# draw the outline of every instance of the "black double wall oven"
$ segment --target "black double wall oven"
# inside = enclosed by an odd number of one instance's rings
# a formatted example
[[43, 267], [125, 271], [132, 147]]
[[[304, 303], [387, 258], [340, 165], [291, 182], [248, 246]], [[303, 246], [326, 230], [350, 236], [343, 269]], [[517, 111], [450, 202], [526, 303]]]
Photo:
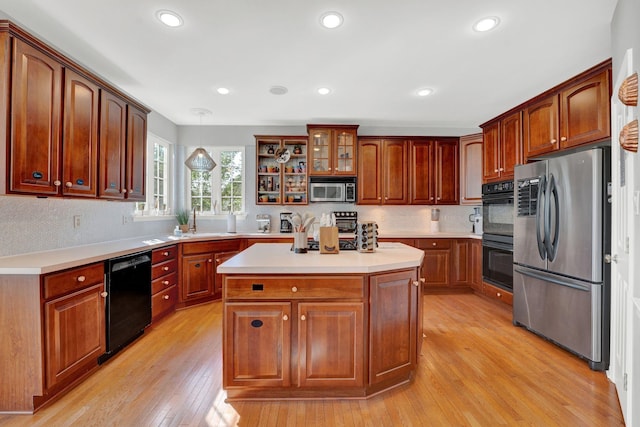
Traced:
[[503, 181], [501, 182], [483, 184], [482, 189], [483, 233], [482, 239], [483, 263], [483, 281], [513, 293], [513, 236], [514, 214], [514, 181]]

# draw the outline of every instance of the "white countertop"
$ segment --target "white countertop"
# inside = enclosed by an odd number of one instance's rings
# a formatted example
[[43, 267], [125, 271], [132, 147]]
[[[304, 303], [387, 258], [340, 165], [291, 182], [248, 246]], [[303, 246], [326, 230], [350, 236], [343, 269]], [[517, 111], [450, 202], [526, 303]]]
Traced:
[[361, 253], [357, 251], [342, 251], [337, 254], [322, 254], [317, 251], [309, 251], [303, 254], [298, 254], [291, 251], [291, 244], [285, 243], [259, 243], [252, 246], [218, 266], [217, 272], [223, 274], [296, 274], [371, 273], [416, 267], [420, 265], [424, 256], [424, 251], [400, 243], [379, 243], [379, 247], [374, 253]]
[[[179, 242], [217, 240], [236, 238], [264, 238], [293, 237], [291, 233], [261, 233], [241, 232], [239, 233], [206, 233], [188, 234], [181, 238], [167, 235], [144, 236], [126, 239], [45, 251], [22, 254], [4, 257], [0, 257], [0, 275], [37, 275], [49, 273], [100, 261], [141, 251], [149, 250]], [[482, 236], [471, 233], [457, 232], [424, 233], [413, 231], [396, 231], [388, 233], [382, 233], [379, 238], [472, 238], [481, 239]], [[365, 256], [371, 256], [375, 254], [361, 254]], [[323, 255], [323, 257], [330, 257], [336, 255]], [[340, 254], [348, 253], [344, 251]]]

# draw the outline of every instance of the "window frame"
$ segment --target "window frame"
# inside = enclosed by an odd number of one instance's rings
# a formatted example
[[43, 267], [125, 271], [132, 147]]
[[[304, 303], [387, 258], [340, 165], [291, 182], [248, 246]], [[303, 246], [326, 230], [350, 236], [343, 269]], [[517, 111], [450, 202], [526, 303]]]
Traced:
[[[175, 202], [173, 197], [174, 179], [174, 160], [175, 144], [148, 131], [147, 135], [146, 158], [146, 165], [147, 171], [145, 179], [146, 183], [145, 209], [139, 209], [139, 203], [136, 203], [136, 208], [135, 212], [136, 216], [152, 217], [159, 216], [173, 216], [175, 209]], [[162, 146], [167, 150], [166, 154], [164, 172], [165, 211], [156, 210], [155, 205], [154, 182], [156, 178], [154, 172], [155, 161], [154, 154], [154, 148], [155, 144]]]

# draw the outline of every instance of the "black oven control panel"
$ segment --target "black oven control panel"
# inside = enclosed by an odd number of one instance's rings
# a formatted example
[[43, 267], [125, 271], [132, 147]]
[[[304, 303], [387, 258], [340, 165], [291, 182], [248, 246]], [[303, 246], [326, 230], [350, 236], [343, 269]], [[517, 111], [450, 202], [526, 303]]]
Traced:
[[482, 194], [487, 195], [501, 193], [509, 193], [514, 191], [514, 181], [504, 181], [500, 182], [483, 184], [482, 189]]

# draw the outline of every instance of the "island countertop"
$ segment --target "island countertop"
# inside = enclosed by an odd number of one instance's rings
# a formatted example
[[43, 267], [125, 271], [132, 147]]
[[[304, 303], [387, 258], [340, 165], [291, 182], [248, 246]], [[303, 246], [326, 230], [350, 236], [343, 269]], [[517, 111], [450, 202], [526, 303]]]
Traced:
[[417, 267], [421, 264], [425, 251], [401, 243], [391, 242], [382, 242], [374, 253], [363, 253], [356, 251], [341, 251], [337, 254], [322, 254], [317, 251], [312, 251], [302, 254], [298, 254], [291, 251], [291, 243], [257, 243], [218, 266], [217, 272], [221, 274], [311, 274], [342, 273], [358, 273], [363, 274]]

